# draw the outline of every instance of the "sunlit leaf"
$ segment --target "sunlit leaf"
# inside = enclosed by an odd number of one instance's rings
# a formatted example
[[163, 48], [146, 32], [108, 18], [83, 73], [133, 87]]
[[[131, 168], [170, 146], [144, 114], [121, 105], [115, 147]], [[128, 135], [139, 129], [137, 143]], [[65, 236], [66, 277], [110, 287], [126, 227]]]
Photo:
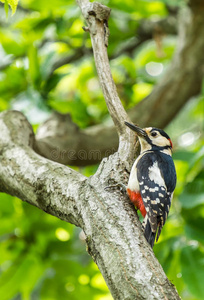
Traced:
[[1, 2], [5, 3], [5, 10], [7, 15], [8, 13], [8, 5], [10, 6], [12, 10], [12, 14], [14, 14], [16, 10], [19, 0], [0, 0]]
[[47, 94], [49, 92], [56, 87], [56, 86], [64, 76], [69, 75], [67, 74], [60, 74], [56, 73], [54, 74], [47, 79], [43, 85], [42, 90], [43, 88], [43, 93]]
[[[39, 276], [38, 272], [35, 273], [40, 266], [40, 265], [35, 266], [36, 262], [36, 258], [26, 257], [24, 256], [18, 261], [11, 266], [8, 270], [4, 272], [0, 278], [0, 297], [1, 299], [5, 299], [5, 295], [6, 295], [6, 299], [10, 299], [14, 297], [19, 291], [20, 293], [22, 286], [24, 290], [23, 284], [27, 281], [28, 277], [29, 276], [32, 281], [29, 280], [28, 284], [30, 285], [24, 288], [29, 290], [29, 286], [34, 284], [35, 284], [38, 277]], [[32, 272], [32, 275], [29, 274]], [[31, 291], [30, 289], [29, 292]]]
[[38, 57], [38, 53], [36, 47], [34, 45], [30, 45], [29, 49], [28, 49], [29, 67], [30, 77], [35, 88], [38, 89], [40, 84], [41, 78], [39, 63]]

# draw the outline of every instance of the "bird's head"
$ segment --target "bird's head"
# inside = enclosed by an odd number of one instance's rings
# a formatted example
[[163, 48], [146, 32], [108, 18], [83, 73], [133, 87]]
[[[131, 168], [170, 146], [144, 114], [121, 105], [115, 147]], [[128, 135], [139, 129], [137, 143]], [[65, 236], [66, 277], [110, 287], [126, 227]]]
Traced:
[[162, 130], [157, 128], [151, 127], [145, 128], [143, 129], [139, 127], [128, 122], [125, 122], [125, 125], [129, 127], [131, 129], [136, 132], [140, 141], [141, 147], [141, 152], [142, 152], [153, 149], [154, 150], [163, 150], [169, 154], [171, 154], [171, 151], [173, 147], [170, 137]]

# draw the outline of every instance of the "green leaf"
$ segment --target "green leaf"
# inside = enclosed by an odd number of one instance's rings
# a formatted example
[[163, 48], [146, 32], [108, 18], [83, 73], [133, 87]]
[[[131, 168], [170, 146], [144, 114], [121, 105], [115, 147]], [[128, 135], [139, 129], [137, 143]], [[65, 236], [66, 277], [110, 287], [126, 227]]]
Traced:
[[[33, 267], [36, 263], [36, 259], [34, 258], [22, 256], [19, 260], [14, 263], [8, 270], [4, 272], [0, 278], [0, 299], [4, 300], [8, 299], [12, 299], [21, 289], [24, 285], [24, 280], [26, 280], [27, 276], [31, 277], [30, 272], [32, 272]], [[37, 280], [36, 276], [35, 278], [35, 282]], [[32, 283], [33, 285], [33, 280]]]
[[5, 11], [7, 16], [8, 14], [8, 5], [11, 7], [12, 11], [12, 15], [15, 13], [18, 3], [19, 0], [0, 0], [2, 3], [5, 3]]
[[34, 87], [38, 90], [38, 89], [40, 85], [41, 77], [39, 64], [38, 57], [37, 49], [34, 45], [30, 45], [29, 49], [28, 49], [29, 67], [30, 77], [32, 81]]
[[9, 9], [8, 0], [5, 0], [4, 8], [6, 13], [7, 18], [8, 17], [8, 13]]
[[2, 28], [0, 31], [0, 41], [2, 46], [4, 50], [7, 54], [11, 54], [17, 57], [19, 57], [25, 55], [25, 51], [26, 51], [24, 42], [22, 36], [19, 34], [15, 34], [11, 31], [5, 28]]
[[182, 276], [190, 292], [199, 299], [204, 299], [204, 283], [203, 285], [204, 279], [204, 253], [198, 248], [196, 248], [192, 246], [188, 246], [184, 248], [183, 248], [181, 252], [181, 266]]
[[43, 93], [48, 94], [51, 90], [55, 88], [60, 81], [64, 76], [68, 75], [68, 73], [64, 74], [61, 74], [55, 73], [45, 81], [43, 88]]

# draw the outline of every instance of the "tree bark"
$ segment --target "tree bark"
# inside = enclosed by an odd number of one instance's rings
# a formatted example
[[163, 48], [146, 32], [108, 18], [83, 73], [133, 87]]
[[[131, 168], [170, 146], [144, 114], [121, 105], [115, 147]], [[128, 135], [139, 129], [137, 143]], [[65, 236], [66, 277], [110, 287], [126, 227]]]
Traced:
[[[126, 133], [126, 128], [123, 123], [127, 116], [117, 96], [111, 76], [108, 74], [108, 82], [102, 82], [105, 97], [110, 113], [114, 120], [120, 139], [119, 151], [102, 161], [96, 173], [91, 177], [87, 178], [69, 168], [39, 156], [33, 149], [36, 145], [32, 128], [24, 116], [20, 112], [12, 111], [0, 113], [0, 126], [1, 130], [0, 141], [0, 191], [13, 195], [61, 219], [81, 227], [86, 235], [87, 248], [89, 252], [101, 271], [114, 298], [118, 300], [143, 299], [179, 299], [177, 291], [167, 278], [161, 266], [155, 257], [151, 248], [145, 239], [135, 209], [128, 199], [126, 194], [122, 194], [118, 189], [105, 189], [111, 182], [117, 185], [122, 182], [127, 183], [130, 168], [132, 164], [134, 151], [132, 135]], [[87, 18], [90, 33], [94, 43], [100, 40], [100, 45], [104, 33], [101, 29], [107, 21], [107, 9], [101, 4], [93, 5], [86, 1], [79, 1], [83, 13]], [[103, 68], [108, 68], [107, 60], [98, 67], [98, 72], [107, 72]], [[95, 56], [99, 60], [101, 50], [104, 54], [104, 47], [98, 48], [94, 46], [93, 51], [99, 51]], [[104, 17], [98, 17], [98, 8]], [[92, 30], [93, 22], [96, 30]], [[102, 41], [106, 44], [107, 40]], [[92, 17], [96, 18], [95, 22]], [[103, 81], [103, 77], [99, 78]]]
[[121, 194], [119, 190], [104, 189], [110, 184], [110, 180], [115, 183], [122, 182], [127, 182], [128, 174], [126, 167], [133, 162], [122, 162], [118, 153], [104, 159], [94, 176], [87, 178], [69, 168], [41, 157], [33, 151], [34, 136], [31, 126], [21, 112], [9, 111], [0, 114], [0, 127], [1, 131], [0, 140], [0, 191], [13, 195], [61, 219], [81, 227], [85, 232], [88, 251], [98, 266], [105, 279], [114, 299], [120, 300], [141, 299], [180, 299], [174, 287], [168, 280], [163, 270], [150, 247], [144, 238], [136, 212], [126, 195]]
[[[179, 31], [177, 50], [169, 67], [165, 74], [154, 89], [151, 94], [128, 112], [130, 119], [142, 127], [152, 126], [156, 127], [163, 128], [172, 120], [189, 99], [200, 93], [204, 71], [204, 38], [204, 11], [202, 3], [197, 0], [192, 7], [186, 7], [180, 12]], [[81, 130], [75, 126], [74, 136], [73, 133], [73, 128], [65, 115], [65, 117], [55, 115], [53, 119], [52, 118], [40, 126], [39, 131], [36, 136], [36, 142], [35, 147], [37, 152], [48, 158], [64, 164], [83, 166], [99, 162], [103, 157], [115, 152], [118, 148], [119, 144], [115, 127], [101, 125], [93, 126], [84, 130]], [[67, 122], [66, 130], [60, 135], [62, 124]], [[45, 132], [49, 126], [49, 135]], [[73, 135], [75, 140], [73, 144]]]

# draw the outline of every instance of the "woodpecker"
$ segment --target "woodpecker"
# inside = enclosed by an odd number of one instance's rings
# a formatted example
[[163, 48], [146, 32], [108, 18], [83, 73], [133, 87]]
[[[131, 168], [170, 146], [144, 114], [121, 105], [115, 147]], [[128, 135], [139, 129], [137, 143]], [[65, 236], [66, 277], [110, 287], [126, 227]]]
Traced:
[[153, 248], [155, 241], [157, 242], [168, 215], [174, 190], [176, 185], [176, 173], [174, 163], [172, 157], [172, 150], [173, 146], [170, 137], [161, 129], [150, 127], [142, 129], [130, 123], [126, 122], [124, 124], [137, 133], [141, 147], [141, 153], [135, 161], [132, 167], [127, 187], [127, 193], [130, 199], [136, 207], [141, 213], [144, 218], [142, 226], [144, 231], [144, 235], [150, 245]]

